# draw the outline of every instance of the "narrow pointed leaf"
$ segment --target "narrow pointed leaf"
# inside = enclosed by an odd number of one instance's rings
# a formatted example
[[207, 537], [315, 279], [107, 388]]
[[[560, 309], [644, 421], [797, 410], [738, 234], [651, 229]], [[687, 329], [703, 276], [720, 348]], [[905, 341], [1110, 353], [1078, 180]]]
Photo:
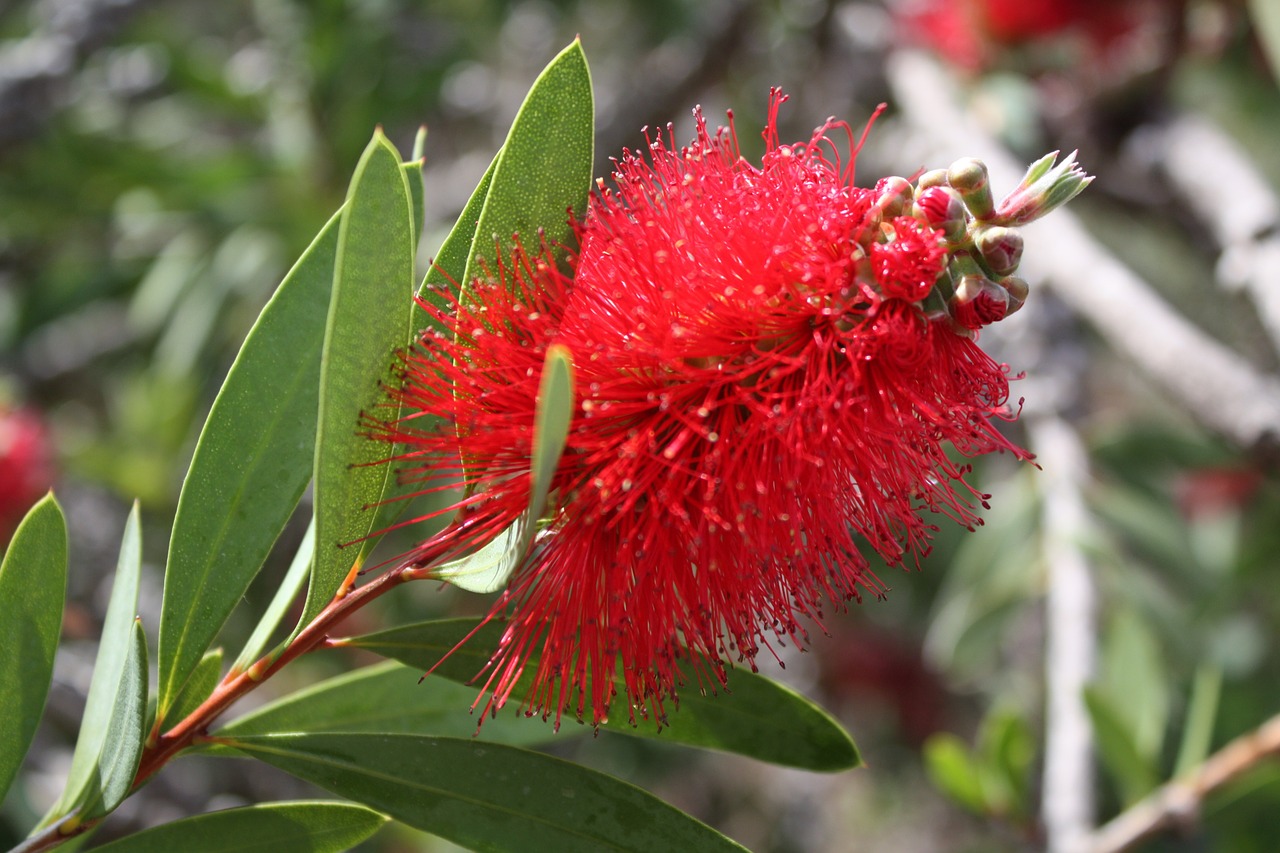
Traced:
[[311, 477], [321, 354], [338, 237], [338, 215], [331, 219], [282, 282], [250, 332], [217, 397], [201, 435], [181, 493], [170, 546], [159, 635], [159, 716], [163, 719], [190, 674], [254, 579]]
[[573, 238], [569, 209], [583, 214], [592, 179], [594, 140], [594, 110], [591, 77], [580, 42], [576, 40], [551, 61], [536, 80], [521, 107], [498, 156], [487, 195], [475, 229], [475, 237], [461, 283], [465, 285], [484, 272], [484, 260], [495, 261], [495, 247], [505, 252], [514, 233], [520, 235], [526, 247], [535, 252], [540, 228], [549, 244], [569, 244]]
[[[470, 711], [477, 690], [449, 680], [432, 679], [423, 684], [420, 671], [391, 660], [338, 676], [283, 697], [232, 722], [217, 732], [218, 737], [282, 733], [351, 732], [405, 733], [467, 738], [475, 735], [479, 719]], [[486, 722], [480, 734], [486, 740], [518, 745], [544, 742], [553, 736], [550, 726], [506, 715]]]
[[569, 762], [514, 747], [468, 740], [412, 735], [321, 733], [230, 738], [225, 744], [339, 795], [363, 802], [411, 826], [436, 834], [471, 849], [528, 853], [599, 853], [603, 851], [743, 851], [739, 845], [640, 789], [616, 779]]
[[183, 719], [198, 708], [212, 693], [220, 679], [223, 660], [223, 650], [219, 647], [206, 652], [193, 671], [182, 691], [175, 702], [170, 715], [175, 722]]
[[147, 727], [147, 654], [145, 634], [140, 620], [135, 620], [132, 627], [128, 656], [121, 674], [121, 684], [106, 731], [106, 737], [97, 770], [97, 781], [81, 811], [84, 817], [91, 819], [110, 813], [129, 795], [139, 763]]
[[[659, 731], [655, 721], [643, 720], [633, 726], [623, 708], [600, 726], [602, 730], [633, 736], [647, 737], [739, 754], [775, 764], [824, 772], [850, 769], [861, 764], [859, 753], [849, 734], [825, 711], [787, 687], [745, 670], [732, 670], [725, 695], [703, 695], [686, 669], [688, 686], [680, 692], [679, 708], [671, 710], [664, 728]], [[362, 648], [426, 671], [439, 663], [427, 685], [437, 676], [467, 684], [482, 671], [497, 646], [504, 626], [496, 621], [483, 626], [466, 643], [444, 659], [476, 626], [475, 619], [453, 619], [418, 623], [342, 641], [344, 645]], [[526, 667], [526, 675], [512, 693], [519, 697], [528, 688], [537, 662], [534, 656]], [[619, 696], [625, 696], [625, 686], [619, 681]]]
[[49, 689], [65, 599], [67, 564], [67, 534], [62, 510], [51, 493], [31, 508], [13, 535], [0, 568], [0, 676], [0, 800], [4, 796], [17, 773], [40, 721]]
[[141, 570], [140, 506], [135, 502], [125, 526], [119, 557], [85, 708], [67, 781], [62, 797], [42, 825], [46, 825], [66, 815], [76, 805], [90, 795], [88, 788], [100, 780], [100, 767], [114, 710], [126, 699], [121, 695], [137, 688], [126, 676], [126, 670], [133, 647]]
[[1134, 734], [1129, 728], [1123, 716], [1106, 696], [1095, 688], [1087, 687], [1084, 693], [1085, 705], [1090, 717], [1099, 754], [1118, 785], [1124, 804], [1135, 803], [1157, 786], [1158, 780], [1157, 770], [1139, 749]]
[[420, 140], [415, 140], [415, 155], [411, 160], [402, 164], [410, 197], [415, 251], [417, 246], [421, 239], [423, 230], [425, 213], [424, 207], [425, 197], [425, 189], [423, 183], [423, 169], [424, 161], [417, 145], [418, 141], [425, 143], [425, 133], [420, 133]]
[[262, 655], [276, 630], [280, 627], [289, 609], [302, 592], [308, 579], [314, 555], [315, 535], [315, 523], [313, 517], [285, 576], [242, 651], [231, 667], [231, 673], [237, 674], [244, 671]]
[[204, 814], [155, 827], [94, 849], [100, 853], [246, 853], [343, 853], [375, 833], [387, 821], [386, 817], [368, 808], [346, 803], [313, 801], [270, 803]]
[[305, 625], [330, 602], [365, 546], [342, 547], [366, 539], [377, 514], [370, 509], [380, 501], [388, 485], [391, 466], [374, 464], [386, 458], [386, 447], [360, 434], [360, 414], [381, 405], [384, 393], [380, 383], [389, 379], [395, 350], [408, 344], [411, 330], [415, 245], [410, 195], [399, 155], [379, 131], [368, 145], [356, 169], [341, 218], [333, 284], [322, 360], [315, 460], [316, 549], [305, 608], [299, 626]]
[[1222, 669], [1216, 664], [1202, 663], [1196, 671], [1173, 776], [1177, 778], [1199, 766], [1208, 756], [1222, 688]]
[[531, 464], [532, 479], [529, 506], [522, 517], [475, 553], [439, 567], [434, 575], [468, 591], [483, 594], [494, 592], [502, 587], [527, 555], [539, 520], [545, 507], [548, 491], [565, 446], [573, 413], [574, 394], [571, 355], [566, 347], [554, 345], [549, 347], [544, 363], [536, 409]]

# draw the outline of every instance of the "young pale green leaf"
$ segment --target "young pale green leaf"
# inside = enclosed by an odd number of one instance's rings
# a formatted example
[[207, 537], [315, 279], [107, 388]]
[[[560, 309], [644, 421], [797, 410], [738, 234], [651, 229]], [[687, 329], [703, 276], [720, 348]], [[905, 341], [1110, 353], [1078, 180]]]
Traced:
[[54, 658], [59, 638], [65, 597], [67, 566], [67, 535], [64, 515], [51, 493], [32, 507], [16, 530], [0, 566], [0, 674], [0, 800], [17, 774], [41, 717], [51, 681]]
[[[438, 678], [422, 684], [422, 671], [393, 661], [388, 661], [337, 676], [281, 698], [230, 723], [215, 734], [219, 737], [283, 733], [350, 732], [403, 733], [466, 738], [476, 734], [478, 719], [469, 711], [478, 694], [475, 688]], [[551, 726], [506, 715], [486, 722], [480, 734], [485, 739], [519, 746], [543, 742], [553, 737]]]
[[933, 784], [941, 791], [963, 807], [977, 814], [985, 814], [987, 810], [986, 801], [978, 768], [965, 742], [953, 734], [944, 732], [930, 736], [924, 746], [925, 769]]
[[1133, 804], [1155, 788], [1159, 781], [1156, 767], [1142, 753], [1136, 744], [1134, 734], [1121, 714], [1103, 693], [1092, 687], [1086, 687], [1084, 694], [1084, 700], [1092, 722], [1097, 747], [1104, 764], [1113, 776], [1120, 790], [1121, 797], [1125, 804]]
[[226, 853], [343, 853], [374, 834], [388, 820], [385, 816], [362, 806], [338, 802], [305, 801], [270, 803], [209, 813], [161, 825], [95, 848], [100, 853]]
[[565, 346], [551, 345], [546, 354], [536, 406], [531, 464], [531, 486], [529, 504], [526, 514], [475, 553], [439, 567], [434, 575], [463, 589], [481, 594], [494, 592], [502, 587], [527, 555], [546, 503], [552, 480], [565, 446], [573, 413], [574, 397], [571, 354]]
[[257, 574], [311, 477], [321, 356], [338, 236], [338, 215], [334, 215], [288, 274], [252, 328], [223, 384], [204, 427], [183, 486], [171, 539], [159, 633], [159, 717], [163, 720], [189, 676]]
[[130, 793], [140, 760], [147, 729], [147, 690], [148, 670], [145, 634], [140, 620], [135, 620], [132, 627], [128, 653], [121, 675], [120, 685], [106, 730], [106, 736], [96, 771], [96, 784], [90, 788], [87, 800], [76, 809], [87, 819], [100, 817], [113, 811]]
[[1034, 736], [1022, 715], [1010, 709], [997, 708], [989, 712], [983, 723], [976, 752], [988, 812], [1006, 817], [1014, 815], [1023, 816], [1029, 814], [1031, 771], [1036, 752]]
[[1273, 78], [1280, 79], [1280, 5], [1270, 0], [1248, 0], [1249, 15], [1253, 25], [1253, 30], [1272, 70]]
[[107, 747], [108, 731], [115, 709], [129, 701], [126, 695], [138, 687], [126, 675], [127, 665], [134, 648], [135, 623], [141, 572], [140, 506], [135, 502], [126, 524], [86, 704], [66, 785], [61, 798], [41, 825], [48, 825], [69, 813], [71, 809], [91, 796], [90, 786], [100, 781], [102, 758]]
[[[375, 134], [357, 166], [341, 217], [333, 285], [321, 364], [318, 427], [314, 462], [316, 546], [306, 604], [298, 626], [304, 626], [331, 601], [366, 546], [376, 514], [370, 509], [382, 500], [393, 467], [375, 464], [386, 458], [386, 447], [360, 434], [360, 415], [381, 405], [383, 392], [380, 382], [389, 379], [395, 352], [410, 340], [413, 303], [415, 243], [410, 191], [396, 150], [380, 131]], [[354, 542], [364, 542], [360, 547], [342, 547]]]
[[413, 229], [415, 250], [421, 239], [424, 223], [425, 189], [423, 183], [423, 168], [424, 162], [419, 143], [425, 145], [425, 128], [422, 128], [415, 140], [415, 154], [411, 160], [402, 164], [410, 196], [410, 201], [413, 219]]
[[1196, 671], [1183, 730], [1183, 734], [1174, 770], [1174, 778], [1178, 778], [1198, 767], [1209, 754], [1222, 686], [1222, 669], [1218, 664], [1202, 663]]
[[[632, 736], [647, 737], [704, 748], [735, 753], [779, 765], [824, 772], [842, 771], [859, 766], [862, 761], [851, 737], [830, 715], [801, 695], [764, 677], [745, 670], [733, 670], [725, 696], [707, 696], [692, 686], [680, 693], [679, 709], [672, 709], [661, 731], [652, 719], [633, 725], [625, 713], [616, 714], [600, 726], [602, 730]], [[474, 619], [452, 619], [418, 623], [342, 641], [344, 645], [362, 648], [424, 671], [436, 666], [434, 675], [466, 684], [482, 671], [497, 647], [504, 626], [495, 620], [476, 630]], [[515, 686], [514, 695], [520, 695], [529, 687], [537, 659], [535, 655], [526, 667], [526, 676]], [[699, 683], [686, 669], [686, 681], [690, 686]], [[625, 695], [625, 685], [618, 679], [619, 695]]]
[[494, 262], [496, 251], [507, 252], [507, 242], [517, 233], [532, 252], [541, 231], [549, 244], [569, 244], [573, 236], [569, 210], [583, 214], [592, 179], [594, 140], [594, 109], [591, 77], [580, 42], [576, 39], [548, 64], [533, 85], [521, 107], [496, 160], [491, 181], [475, 230], [475, 236], [461, 282], [465, 285], [485, 273], [485, 261]]
[[576, 764], [518, 748], [470, 740], [399, 734], [322, 733], [228, 738], [224, 744], [332, 792], [366, 804], [405, 823], [473, 849], [525, 853], [599, 853], [603, 851], [743, 851], [739, 845], [638, 788]]
[[180, 721], [197, 709], [212, 693], [220, 680], [223, 660], [223, 650], [218, 647], [205, 653], [193, 671], [182, 691], [171, 709], [170, 716], [175, 721]]
[[302, 591], [307, 581], [314, 556], [315, 536], [315, 523], [313, 517], [283, 580], [238, 657], [231, 667], [230, 673], [237, 674], [251, 666], [264, 652], [274, 633], [281, 625], [289, 609]]
[[1115, 613], [1108, 627], [1102, 651], [1104, 680], [1100, 686], [1110, 702], [1109, 706], [1118, 716], [1119, 721], [1131, 735], [1133, 744], [1148, 764], [1154, 766], [1161, 754], [1169, 715], [1170, 701], [1167, 673], [1157, 636], [1145, 619], [1131, 607], [1121, 607]]

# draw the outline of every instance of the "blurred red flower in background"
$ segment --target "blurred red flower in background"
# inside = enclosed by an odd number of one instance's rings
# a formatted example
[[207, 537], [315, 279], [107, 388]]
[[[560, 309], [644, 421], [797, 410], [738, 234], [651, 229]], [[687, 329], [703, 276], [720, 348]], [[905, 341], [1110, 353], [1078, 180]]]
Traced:
[[42, 421], [34, 411], [23, 409], [9, 409], [0, 403], [0, 546], [5, 545], [27, 511], [52, 485], [54, 474], [52, 451], [46, 429]]
[[989, 66], [1007, 49], [1052, 37], [1070, 37], [1079, 39], [1086, 51], [1096, 56], [1104, 54], [1148, 18], [1154, 0], [905, 0], [896, 6], [905, 39], [929, 46], [955, 65], [970, 70], [978, 70]]
[[397, 422], [372, 425], [377, 438], [408, 443], [407, 461], [432, 478], [449, 469], [467, 485], [456, 524], [442, 534], [478, 546], [515, 521], [528, 505], [535, 407], [545, 355], [552, 344], [573, 354], [576, 399], [567, 445], [554, 476], [551, 520], [493, 614], [511, 613], [503, 640], [490, 665], [491, 709], [506, 702], [533, 656], [538, 657], [525, 711], [603, 720], [622, 680], [629, 714], [664, 719], [663, 704], [685, 680], [676, 659], [686, 659], [704, 688], [724, 682], [723, 656], [749, 663], [773, 642], [807, 642], [799, 616], [821, 619], [823, 606], [885, 591], [858, 548], [864, 541], [891, 565], [914, 564], [935, 528], [920, 512], [941, 513], [968, 527], [980, 523], [974, 507], [984, 501], [947, 450], [971, 456], [1002, 449], [1028, 457], [993, 428], [990, 417], [1007, 417], [1007, 368], [992, 361], [948, 312], [947, 294], [935, 292], [949, 256], [942, 233], [910, 213], [911, 185], [897, 177], [870, 189], [855, 187], [852, 157], [843, 164], [830, 134], [846, 137], [854, 156], [858, 148], [847, 125], [830, 121], [802, 143], [781, 144], [775, 127], [782, 96], [774, 94], [761, 166], [745, 161], [731, 129], [710, 133], [699, 113], [696, 141], [685, 148], [654, 138], [645, 157], [627, 152], [615, 168], [616, 191], [593, 195], [568, 276], [545, 254], [518, 250], [444, 309], [422, 303], [437, 325], [405, 359], [404, 383], [395, 395], [408, 414]]

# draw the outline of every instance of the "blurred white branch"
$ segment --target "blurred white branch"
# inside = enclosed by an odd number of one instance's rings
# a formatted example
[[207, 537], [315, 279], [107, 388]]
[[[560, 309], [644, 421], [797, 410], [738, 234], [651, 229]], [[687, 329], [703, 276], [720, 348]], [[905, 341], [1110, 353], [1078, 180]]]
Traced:
[[[1024, 272], [1030, 281], [1043, 279], [1071, 309], [1089, 322], [1117, 350], [1133, 361], [1180, 401], [1200, 422], [1246, 448], [1275, 442], [1280, 432], [1280, 380], [1261, 372], [1175, 311], [1142, 279], [1093, 238], [1070, 210], [1061, 210], [1025, 230]], [[1015, 186], [1025, 169], [966, 111], [951, 80], [934, 61], [919, 53], [903, 52], [889, 56], [887, 74], [901, 112], [915, 132], [913, 139], [928, 142], [940, 165], [962, 156], [977, 156], [987, 163], [996, 192]]]
[[1274, 347], [1280, 353], [1280, 201], [1241, 147], [1218, 127], [1200, 116], [1184, 115], [1162, 124], [1149, 126], [1136, 133], [1128, 146], [1138, 157], [1154, 166], [1211, 232], [1221, 251], [1217, 267], [1218, 282], [1228, 289], [1245, 289], [1250, 294]]
[[1091, 853], [1119, 853], [1132, 849], [1139, 843], [1167, 830], [1194, 824], [1203, 803], [1208, 796], [1240, 777], [1265, 760], [1280, 758], [1280, 714], [1259, 728], [1232, 741], [1193, 771], [1164, 785], [1099, 829], [1084, 848]]
[[1082, 492], [1088, 469], [1087, 455], [1077, 432], [1060, 417], [1048, 413], [1028, 416], [1030, 441], [1044, 470], [1042, 475], [1044, 552], [1047, 565], [1046, 626], [1046, 749], [1043, 776], [1042, 814], [1050, 853], [1077, 853], [1082, 850], [1095, 821], [1093, 742], [1091, 723], [1082, 698], [1084, 687], [1092, 676], [1096, 654], [1096, 594], [1089, 567], [1079, 546], [1088, 523]]

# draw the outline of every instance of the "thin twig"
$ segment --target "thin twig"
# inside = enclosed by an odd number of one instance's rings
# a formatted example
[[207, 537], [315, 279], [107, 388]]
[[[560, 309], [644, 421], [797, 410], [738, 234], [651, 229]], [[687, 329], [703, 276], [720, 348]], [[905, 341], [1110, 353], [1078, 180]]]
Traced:
[[1245, 289], [1253, 300], [1274, 348], [1280, 353], [1280, 201], [1241, 147], [1217, 126], [1200, 116], [1182, 115], [1157, 125], [1146, 127], [1136, 134], [1128, 147], [1158, 170], [1211, 233], [1221, 250], [1216, 272], [1220, 284], [1229, 289]]
[[[1280, 379], [1264, 374], [1171, 308], [1147, 283], [1089, 235], [1078, 218], [1069, 211], [1055, 211], [1049, 221], [1026, 228], [1024, 270], [1030, 280], [1043, 279], [1068, 306], [1087, 321], [1117, 350], [1143, 369], [1189, 410], [1201, 423], [1245, 448], [1272, 448], [1280, 437]], [[979, 156], [987, 162], [995, 188], [1015, 186], [1023, 171], [1012, 155], [966, 112], [951, 81], [934, 60], [912, 51], [891, 55], [886, 72], [898, 104], [920, 139], [928, 141], [936, 157]]]
[[1077, 853], [1093, 828], [1095, 820], [1093, 742], [1092, 727], [1082, 698], [1084, 687], [1092, 677], [1096, 654], [1096, 592], [1089, 568], [1080, 546], [1088, 521], [1082, 493], [1088, 466], [1086, 453], [1077, 431], [1053, 414], [1029, 415], [1029, 440], [1043, 469], [1039, 482], [1043, 499], [1044, 550], [1047, 564], [1046, 627], [1046, 734], [1042, 810], [1048, 850], [1052, 853]]
[[1163, 832], [1193, 824], [1206, 798], [1246, 773], [1264, 761], [1280, 757], [1280, 715], [1276, 715], [1255, 730], [1232, 741], [1187, 775], [1167, 783], [1099, 829], [1091, 838], [1086, 849], [1093, 853], [1122, 853]]

